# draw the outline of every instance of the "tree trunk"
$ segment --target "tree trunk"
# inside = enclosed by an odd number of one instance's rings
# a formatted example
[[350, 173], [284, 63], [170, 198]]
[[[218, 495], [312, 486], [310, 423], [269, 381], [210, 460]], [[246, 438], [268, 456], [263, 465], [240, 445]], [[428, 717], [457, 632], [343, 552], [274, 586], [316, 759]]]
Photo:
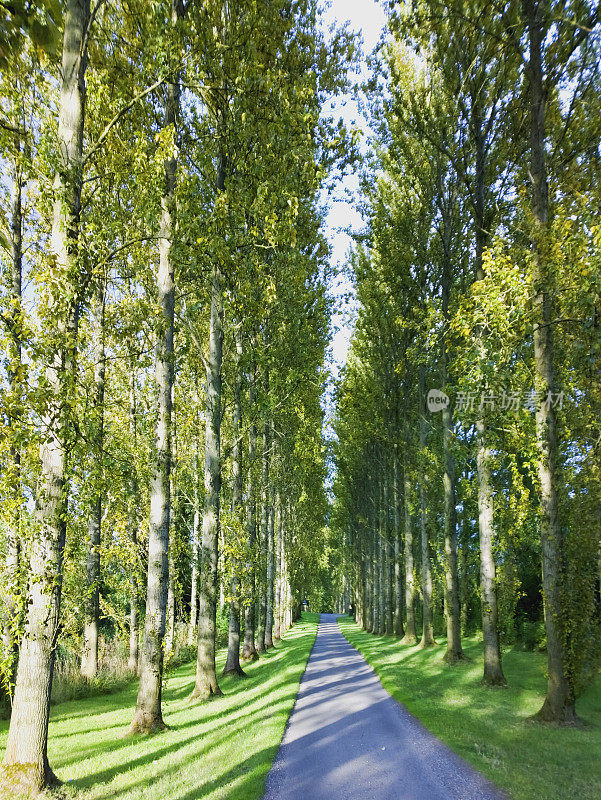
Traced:
[[[135, 565], [132, 571], [130, 585], [130, 603], [129, 626], [129, 646], [128, 669], [133, 672], [137, 672], [138, 668], [139, 644], [138, 601], [138, 584]], [[129, 538], [132, 545], [132, 550], [136, 551], [138, 546], [137, 535], [138, 531], [135, 517], [130, 513], [128, 522], [129, 532]]]
[[447, 629], [447, 647], [445, 655], [445, 662], [452, 664], [463, 658], [463, 653], [461, 641], [461, 618], [458, 564], [458, 540], [456, 510], [455, 483], [455, 471], [454, 460], [451, 450], [451, 444], [453, 433], [453, 426], [450, 409], [446, 407], [442, 412], [444, 473], [443, 477], [444, 493], [445, 572], [445, 602]]
[[385, 541], [386, 579], [386, 635], [393, 635], [394, 619], [394, 543], [390, 542], [388, 529], [389, 509], [389, 475], [387, 470], [384, 477], [385, 483], [384, 502], [385, 524], [386, 537]]
[[[10, 448], [10, 455], [8, 467], [10, 491], [9, 512], [12, 521], [6, 532], [6, 595], [5, 600], [6, 616], [4, 620], [3, 633], [4, 654], [7, 661], [5, 669], [8, 676], [8, 691], [12, 694], [18, 659], [20, 634], [23, 619], [20, 580], [21, 566], [21, 514], [23, 502], [21, 480], [21, 448], [18, 442], [12, 441]], [[15, 410], [10, 427], [17, 432], [22, 426], [21, 406], [23, 393], [22, 358], [22, 232], [23, 228], [22, 209], [23, 173], [19, 161], [20, 143], [17, 139], [11, 210], [11, 284], [10, 288], [11, 306], [8, 320], [10, 336], [8, 373], [11, 398]]]
[[541, 4], [533, 0], [526, 0], [524, 4], [528, 27], [529, 49], [528, 75], [530, 107], [530, 152], [531, 206], [534, 224], [533, 239], [533, 270], [534, 352], [536, 387], [539, 399], [536, 410], [536, 427], [539, 456], [538, 471], [541, 488], [541, 529], [543, 590], [547, 644], [548, 680], [545, 701], [537, 716], [544, 721], [572, 725], [576, 722], [574, 682], [569, 667], [567, 632], [563, 625], [565, 615], [562, 599], [562, 567], [564, 539], [558, 506], [557, 489], [559, 481], [556, 414], [553, 402], [557, 389], [555, 376], [551, 277], [549, 264], [548, 189], [545, 145], [546, 127], [546, 90], [543, 73], [543, 49], [547, 30], [543, 26]]
[[283, 527], [283, 512], [278, 493], [278, 507], [275, 549], [276, 554], [275, 569], [275, 617], [273, 637], [274, 641], [281, 639], [282, 593], [282, 549]]
[[71, 428], [69, 407], [75, 376], [75, 358], [79, 285], [77, 259], [78, 239], [81, 203], [87, 29], [90, 15], [89, 0], [67, 0], [65, 7], [61, 89], [59, 102], [58, 153], [60, 164], [55, 177], [51, 248], [59, 277], [60, 297], [52, 285], [45, 286], [50, 306], [57, 310], [59, 317], [49, 321], [56, 331], [55, 360], [46, 370], [50, 396], [44, 422], [44, 434], [40, 450], [41, 474], [37, 497], [38, 528], [32, 541], [27, 600], [27, 618], [21, 646], [11, 718], [0, 783], [0, 791], [34, 793], [56, 782], [47, 758], [47, 737], [52, 677], [60, 607], [68, 491], [65, 447]]
[[217, 680], [215, 664], [217, 579], [220, 501], [221, 465], [220, 442], [223, 344], [223, 308], [221, 278], [218, 268], [214, 266], [211, 284], [211, 315], [207, 379], [205, 437], [205, 509], [203, 517], [202, 550], [202, 571], [200, 585], [196, 678], [192, 698], [204, 700], [221, 693]]
[[200, 430], [200, 423], [198, 405], [198, 387], [196, 382], [195, 396], [196, 408], [195, 416], [196, 422], [196, 429], [194, 444], [194, 506], [192, 540], [192, 564], [190, 606], [190, 618], [188, 632], [188, 644], [192, 645], [196, 642], [197, 636], [198, 600], [200, 561], [200, 483], [199, 442]]
[[367, 631], [369, 627], [369, 617], [370, 613], [369, 602], [369, 590], [370, 586], [369, 581], [367, 545], [365, 533], [362, 529], [360, 536], [361, 573], [360, 578], [362, 583], [361, 587], [362, 593], [361, 625], [363, 629]]
[[[493, 551], [494, 535], [494, 517], [492, 479], [490, 463], [491, 456], [488, 441], [488, 434], [485, 416], [481, 411], [476, 423], [476, 435], [478, 487], [478, 518], [479, 524], [481, 596], [484, 661], [483, 683], [491, 685], [504, 685], [506, 681], [503, 674], [498, 629], [498, 612], [495, 574], [496, 570]], [[484, 248], [489, 235], [485, 229], [484, 220], [485, 198], [485, 139], [482, 129], [482, 122], [478, 104], [474, 103], [474, 107], [472, 127], [475, 147], [475, 188], [474, 211], [475, 245], [475, 280], [483, 280], [485, 276], [483, 261]], [[477, 335], [483, 337], [485, 333], [479, 328]]]
[[[452, 664], [463, 658], [461, 639], [461, 627], [458, 566], [458, 541], [455, 484], [455, 462], [452, 450], [454, 431], [451, 409], [448, 405], [442, 411], [444, 516], [445, 565], [445, 603], [447, 635], [447, 646], [444, 658], [447, 663]], [[449, 305], [451, 289], [451, 263], [449, 237], [449, 222], [445, 226], [445, 249], [443, 273], [442, 304], [444, 323], [444, 331], [441, 356], [443, 385], [448, 394], [447, 381], [448, 377], [447, 364], [447, 334], [450, 317], [449, 312]]]
[[266, 605], [265, 645], [268, 649], [273, 647], [274, 596], [275, 551], [275, 507], [280, 503], [277, 497], [273, 503], [273, 490], [271, 493], [272, 500], [269, 510], [269, 516], [267, 556], [267, 582]]
[[281, 544], [282, 584], [282, 592], [281, 601], [282, 605], [281, 612], [281, 628], [280, 632], [282, 636], [288, 629], [289, 625], [288, 621], [289, 607], [289, 594], [288, 567], [286, 555], [286, 544], [285, 535], [283, 535]]
[[388, 521], [388, 481], [386, 452], [382, 453], [380, 479], [381, 483], [380, 500], [380, 534], [381, 556], [381, 587], [382, 603], [381, 634], [392, 635], [392, 614], [391, 591], [389, 562]]
[[[137, 517], [138, 487], [137, 476], [132, 468], [128, 514], [128, 532], [131, 545], [133, 562], [131, 571], [130, 588], [130, 612], [128, 669], [134, 672], [138, 672], [139, 640], [138, 603], [138, 522]], [[130, 384], [130, 401], [129, 410], [131, 443], [135, 453], [137, 436], [136, 411], [136, 373], [135, 364], [132, 357]]]
[[393, 508], [394, 532], [394, 635], [400, 637], [404, 637], [403, 612], [402, 558], [402, 538], [400, 522], [399, 495], [399, 465], [398, 446], [395, 442], [393, 453]]
[[379, 538], [374, 520], [372, 539], [372, 559], [373, 581], [373, 598], [372, 602], [373, 606], [373, 619], [372, 634], [379, 635], [381, 630], [380, 617], [380, 604], [381, 598], [380, 575], [380, 567], [379, 563], [380, 549]]
[[409, 421], [405, 419], [405, 442], [403, 474], [404, 534], [405, 591], [406, 621], [405, 633], [402, 640], [402, 644], [417, 644], [414, 598], [415, 600], [414, 561], [413, 548], [414, 540], [411, 513], [411, 481], [408, 455], [410, 448]]
[[[168, 563], [168, 582], [165, 637], [164, 646], [165, 653], [168, 655], [172, 653], [174, 647], [175, 627], [175, 573], [173, 531], [170, 539], [170, 543]], [[173, 501], [173, 493], [171, 496]]]
[[[172, 530], [169, 543], [169, 574], [167, 604], [166, 621], [165, 652], [170, 655], [176, 645], [175, 640], [176, 627], [177, 595], [178, 584], [177, 579], [178, 537], [178, 530], [176, 525], [172, 525]], [[174, 522], [177, 518], [178, 495], [177, 486], [177, 465], [178, 461], [177, 436], [177, 412], [175, 378], [172, 387], [172, 456], [170, 476], [170, 491], [172, 511], [171, 517]]]
[[[423, 629], [420, 646], [424, 648], [435, 645], [432, 623], [432, 580], [429, 547], [428, 526], [426, 502], [426, 474], [420, 478], [419, 487], [421, 558], [422, 594]], [[427, 441], [427, 422], [425, 418], [425, 368], [422, 364], [419, 369], [419, 431], [420, 453], [423, 459]]]
[[[266, 604], [267, 584], [266, 586], [269, 530], [269, 502], [270, 498], [269, 483], [269, 448], [270, 444], [269, 423], [265, 421], [263, 433], [262, 474], [263, 496], [262, 496], [258, 562], [260, 569], [260, 575], [257, 600], [257, 615], [256, 648], [258, 653], [264, 652], [266, 648], [265, 636]], [[265, 384], [268, 392], [268, 377]]]
[[379, 635], [385, 635], [386, 631], [386, 622], [388, 609], [387, 604], [386, 557], [386, 549], [387, 543], [381, 534], [378, 538], [379, 554], [380, 589], [380, 622]]
[[81, 668], [81, 674], [88, 679], [95, 677], [98, 671], [98, 650], [100, 599], [99, 589], [100, 583], [100, 561], [102, 506], [104, 404], [106, 364], [105, 351], [105, 305], [106, 283], [104, 276], [99, 280], [94, 312], [95, 359], [93, 424], [94, 428], [92, 436], [94, 465], [91, 473], [92, 493], [88, 523], [88, 549], [86, 563], [86, 585], [85, 614]]
[[291, 628], [293, 620], [292, 617], [292, 592], [290, 582], [290, 574], [288, 565], [286, 561], [286, 582], [285, 584], [286, 588], [285, 597], [286, 595], [285, 604], [285, 629], [288, 630]]
[[373, 600], [374, 580], [373, 571], [372, 548], [372, 536], [368, 529], [365, 533], [365, 546], [364, 558], [366, 602], [365, 630], [370, 633], [374, 631], [374, 609]]
[[463, 635], [467, 635], [469, 620], [469, 610], [468, 557], [469, 539], [468, 530], [469, 522], [467, 510], [464, 505], [461, 533], [461, 546], [460, 555], [461, 577], [460, 585], [461, 597], [461, 628]]
[[[255, 643], [256, 571], [257, 534], [256, 529], [256, 507], [255, 490], [253, 478], [253, 467], [256, 456], [256, 425], [252, 422], [249, 429], [249, 454], [247, 486], [247, 527], [248, 547], [250, 555], [246, 565], [246, 572], [248, 576], [248, 594], [245, 606], [244, 633], [244, 639], [242, 653], [242, 660], [247, 661], [253, 661], [258, 659]], [[253, 409], [256, 402], [254, 375], [251, 371], [249, 383], [249, 407]]]
[[496, 587], [495, 564], [493, 553], [493, 495], [490, 464], [490, 451], [486, 439], [486, 426], [481, 416], [477, 421], [477, 449], [478, 495], [480, 555], [481, 597], [484, 658], [484, 683], [491, 685], [504, 685], [506, 681], [502, 670], [500, 644], [498, 630], [498, 611]]
[[[164, 191], [161, 201], [159, 252], [159, 266], [157, 280], [159, 316], [155, 354], [155, 378], [157, 390], [157, 412], [155, 434], [155, 461], [150, 490], [150, 507], [146, 604], [145, 621], [140, 658], [140, 679], [136, 708], [129, 729], [130, 734], [154, 732], [165, 727], [162, 715], [162, 688], [164, 653], [164, 642], [169, 571], [169, 541], [171, 508], [170, 481], [172, 453], [172, 405], [175, 291], [174, 266], [171, 250], [175, 226], [175, 194], [177, 170], [177, 157], [170, 157], [164, 161]], [[179, 110], [179, 87], [176, 79], [168, 83], [164, 128], [175, 127]], [[183, 12], [179, 0], [172, 0], [171, 21], [174, 26]]]
[[188, 633], [188, 644], [193, 645], [196, 640], [197, 634], [198, 597], [199, 575], [199, 552], [200, 502], [197, 485], [198, 477], [199, 476], [195, 475], [195, 488], [194, 509], [192, 539], [192, 565], [191, 582], [190, 605], [190, 619]]
[[[234, 368], [235, 372], [233, 422], [232, 485], [232, 515], [241, 517], [242, 513], [242, 444], [241, 440], [242, 418], [242, 372], [241, 368], [242, 344], [239, 328], [234, 323], [234, 333], [236, 348]], [[238, 559], [232, 555], [230, 559], [230, 600], [227, 656], [223, 674], [246, 676], [240, 665], [240, 583], [238, 575], [239, 565]]]

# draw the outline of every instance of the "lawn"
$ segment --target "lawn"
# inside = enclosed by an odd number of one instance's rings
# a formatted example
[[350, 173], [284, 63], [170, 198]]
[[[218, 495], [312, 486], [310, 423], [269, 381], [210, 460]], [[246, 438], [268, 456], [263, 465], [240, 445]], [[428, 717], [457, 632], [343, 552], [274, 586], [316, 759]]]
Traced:
[[[167, 677], [164, 693], [164, 718], [170, 729], [148, 737], [122, 738], [135, 707], [137, 683], [116, 694], [61, 704], [52, 708], [49, 735], [49, 762], [65, 786], [65, 794], [87, 800], [142, 800], [253, 800], [262, 796], [266, 777], [281, 740], [317, 630], [318, 614], [304, 614], [302, 622], [295, 625], [276, 646], [254, 664], [246, 666], [247, 679], [221, 678], [220, 684], [225, 696], [203, 704], [190, 704], [187, 699], [193, 688], [195, 663], [182, 666]], [[8, 723], [1, 723], [0, 746], [4, 748]], [[217, 662], [219, 672], [225, 661], [225, 651], [220, 651]]]
[[508, 688], [485, 688], [480, 683], [482, 672], [482, 643], [475, 638], [464, 639], [464, 648], [470, 660], [453, 667], [444, 664], [444, 639], [437, 639], [442, 646], [423, 651], [418, 646], [404, 646], [391, 637], [377, 637], [365, 632], [347, 616], [338, 620], [342, 632], [351, 644], [359, 650], [377, 673], [388, 692], [419, 718], [426, 727], [516, 800], [599, 800], [601, 796], [601, 679], [578, 700], [577, 710], [584, 726], [579, 729], [566, 729], [534, 723], [528, 720], [542, 705], [546, 683], [545, 672], [546, 659], [543, 655], [510, 650], [504, 654], [503, 662]]

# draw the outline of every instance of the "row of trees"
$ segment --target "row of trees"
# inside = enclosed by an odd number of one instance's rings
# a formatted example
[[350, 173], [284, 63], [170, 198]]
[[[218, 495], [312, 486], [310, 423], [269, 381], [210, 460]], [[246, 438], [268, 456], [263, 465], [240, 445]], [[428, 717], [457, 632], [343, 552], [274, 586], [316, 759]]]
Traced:
[[540, 719], [573, 724], [577, 693], [598, 669], [601, 640], [599, 625], [599, 555], [601, 539], [600, 427], [601, 303], [599, 232], [599, 20], [597, 4], [528, 1], [523, 3], [421, 2], [401, 11], [391, 2], [390, 33], [367, 89], [379, 135], [373, 171], [365, 178], [369, 223], [352, 263], [360, 303], [349, 360], [338, 387], [336, 499], [333, 522], [342, 552], [341, 588], [349, 587], [361, 624], [370, 631], [400, 635], [404, 641], [434, 646], [434, 624], [446, 627], [446, 660], [452, 664], [463, 657], [461, 634], [482, 626], [485, 683], [504, 684], [501, 643], [512, 639], [518, 627], [544, 619], [549, 683]]
[[10, 791], [41, 788], [56, 782], [46, 756], [49, 708], [57, 645], [81, 649], [81, 674], [90, 679], [97, 675], [102, 631], [128, 640], [129, 668], [140, 673], [139, 693], [129, 732], [148, 732], [163, 728], [161, 698], [165, 656], [175, 646], [176, 619], [185, 619], [198, 654], [193, 698], [205, 699], [220, 692], [215, 666], [216, 612], [219, 601], [229, 610], [228, 673], [243, 674], [239, 658], [253, 659], [288, 627], [320, 566], [316, 547], [325, 512], [321, 401], [329, 320], [325, 283], [327, 248], [322, 236], [318, 194], [329, 169], [340, 160], [347, 132], [322, 113], [323, 99], [343, 88], [354, 44], [344, 30], [322, 39], [315, 1], [224, 2], [68, 0], [40, 5], [27, 23], [8, 7], [2, 9], [1, 157], [7, 180], [3, 182], [2, 280], [3, 362], [1, 469], [3, 571], [3, 685], [12, 700], [11, 724], [2, 770], [2, 787]]

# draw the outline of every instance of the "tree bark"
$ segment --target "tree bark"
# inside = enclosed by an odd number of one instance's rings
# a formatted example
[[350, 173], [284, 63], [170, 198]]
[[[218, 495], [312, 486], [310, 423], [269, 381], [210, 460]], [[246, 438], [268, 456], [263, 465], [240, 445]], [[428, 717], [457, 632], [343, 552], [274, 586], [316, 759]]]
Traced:
[[278, 498], [273, 498], [274, 493], [272, 489], [269, 511], [268, 539], [267, 546], [267, 581], [266, 604], [265, 643], [266, 648], [273, 648], [274, 597], [275, 554], [275, 509], [279, 502]]
[[502, 685], [506, 683], [502, 668], [500, 645], [498, 630], [498, 609], [496, 587], [496, 571], [493, 550], [493, 495], [490, 465], [490, 451], [486, 439], [486, 426], [481, 416], [477, 421], [477, 459], [480, 559], [481, 594], [484, 659], [484, 669], [483, 682], [489, 685]]
[[[129, 648], [128, 669], [134, 672], [138, 672], [139, 642], [138, 601], [138, 522], [137, 518], [138, 484], [137, 477], [133, 468], [130, 484], [130, 494], [128, 512], [128, 531], [133, 560], [130, 583]], [[132, 357], [130, 384], [129, 412], [130, 432], [132, 446], [135, 453], [137, 439], [136, 404], [136, 371], [134, 361]]]
[[379, 635], [381, 631], [380, 612], [381, 598], [380, 575], [380, 544], [376, 526], [375, 513], [374, 518], [372, 541], [372, 559], [373, 581], [373, 593], [372, 597], [373, 611], [373, 619], [372, 634]]
[[388, 515], [389, 511], [388, 506], [389, 501], [388, 470], [388, 460], [384, 451], [382, 461], [382, 471], [381, 475], [382, 485], [381, 529], [382, 539], [382, 574], [383, 590], [382, 594], [383, 602], [383, 617], [382, 632], [387, 635], [392, 635], [392, 587], [390, 579], [390, 555], [389, 551], [390, 545], [388, 538]]
[[57, 781], [48, 763], [47, 748], [49, 709], [61, 597], [68, 489], [66, 477], [66, 444], [72, 433], [69, 407], [75, 376], [75, 358], [79, 291], [78, 242], [83, 171], [82, 159], [85, 104], [85, 77], [87, 56], [86, 37], [90, 14], [89, 0], [67, 0], [65, 7], [62, 70], [58, 125], [59, 167], [55, 176], [51, 247], [57, 270], [67, 279], [67, 293], [60, 279], [61, 295], [51, 286], [46, 287], [50, 306], [58, 310], [58, 318], [51, 321], [56, 331], [55, 361], [46, 368], [50, 397], [44, 421], [44, 435], [40, 450], [41, 474], [37, 497], [38, 526], [31, 547], [26, 624], [21, 646], [10, 725], [0, 781], [0, 791], [10, 792], [35, 793]]
[[[476, 456], [478, 480], [478, 512], [480, 555], [480, 588], [482, 615], [484, 662], [483, 683], [490, 685], [502, 685], [506, 683], [502, 668], [500, 645], [498, 629], [498, 609], [496, 587], [496, 568], [493, 551], [494, 535], [494, 516], [492, 478], [490, 462], [491, 458], [485, 414], [480, 411], [476, 424]], [[475, 250], [475, 280], [483, 280], [485, 276], [483, 265], [483, 253], [488, 236], [484, 221], [486, 191], [485, 186], [485, 141], [480, 110], [474, 98], [474, 109], [472, 113], [472, 126], [475, 150], [475, 191], [474, 206]], [[480, 328], [476, 334], [481, 337], [486, 334]]]
[[276, 553], [275, 572], [275, 617], [273, 637], [274, 641], [281, 639], [282, 625], [282, 550], [283, 528], [283, 510], [278, 495], [278, 507], [275, 549]]
[[373, 541], [371, 532], [368, 528], [365, 533], [365, 551], [364, 555], [366, 583], [366, 611], [365, 628], [367, 632], [372, 633], [374, 630], [374, 585], [373, 562]]
[[[242, 657], [243, 661], [253, 661], [259, 658], [255, 645], [255, 619], [256, 597], [256, 553], [257, 545], [255, 488], [253, 478], [253, 467], [256, 457], [256, 439], [257, 435], [256, 426], [253, 420], [249, 428], [249, 459], [247, 475], [247, 526], [248, 548], [250, 555], [246, 565], [246, 572], [248, 576], [248, 594], [245, 606], [244, 635]], [[256, 402], [255, 379], [254, 374], [251, 370], [249, 382], [249, 408], [253, 408]]]
[[94, 317], [95, 359], [93, 418], [94, 431], [92, 436], [94, 465], [91, 474], [92, 492], [88, 522], [88, 549], [86, 563], [86, 585], [85, 614], [81, 668], [81, 674], [88, 679], [95, 677], [98, 671], [99, 614], [100, 610], [100, 557], [102, 514], [102, 495], [104, 431], [104, 403], [106, 364], [105, 349], [105, 311], [106, 281], [103, 275], [99, 280], [95, 302]]
[[361, 575], [360, 576], [362, 584], [361, 587], [362, 593], [361, 626], [367, 631], [370, 623], [369, 592], [370, 585], [369, 582], [368, 559], [367, 545], [365, 531], [361, 529], [360, 538]]
[[223, 338], [223, 306], [220, 269], [214, 266], [211, 284], [211, 315], [207, 379], [205, 438], [205, 508], [203, 518], [202, 549], [202, 571], [200, 585], [196, 678], [192, 698], [205, 700], [222, 693], [218, 685], [215, 666], [217, 579], [221, 480], [221, 461], [220, 444]]
[[199, 577], [199, 554], [200, 502], [197, 483], [199, 475], [195, 475], [195, 490], [192, 541], [192, 565], [191, 582], [190, 605], [190, 619], [188, 633], [188, 644], [191, 645], [196, 641], [197, 632], [198, 599]]
[[[445, 602], [447, 637], [447, 646], [444, 658], [447, 663], [452, 664], [463, 658], [461, 639], [461, 622], [458, 565], [458, 543], [455, 480], [455, 462], [452, 450], [454, 428], [450, 407], [446, 406], [442, 411], [443, 457], [444, 523], [445, 558]], [[447, 392], [448, 371], [447, 334], [450, 319], [449, 306], [451, 290], [451, 260], [449, 249], [450, 223], [446, 221], [444, 233], [444, 255], [442, 297], [442, 305], [444, 330], [441, 355], [443, 384]]]
[[[130, 602], [129, 625], [129, 646], [128, 669], [133, 672], [138, 672], [139, 643], [138, 602], [138, 584], [135, 565], [132, 571], [130, 585]], [[128, 522], [129, 532], [129, 538], [132, 545], [132, 550], [136, 551], [138, 546], [137, 535], [138, 532], [136, 518], [130, 513]]]
[[198, 598], [200, 563], [200, 543], [199, 539], [200, 521], [200, 477], [199, 446], [200, 424], [198, 406], [198, 387], [196, 382], [195, 396], [196, 410], [195, 414], [196, 424], [196, 431], [194, 445], [194, 505], [192, 539], [192, 564], [190, 606], [190, 618], [188, 632], [188, 644], [193, 645], [197, 640]]
[[458, 541], [455, 488], [455, 466], [451, 448], [453, 433], [453, 426], [450, 409], [446, 407], [442, 412], [444, 473], [443, 477], [444, 493], [445, 572], [445, 604], [447, 628], [447, 647], [445, 655], [445, 662], [452, 664], [463, 658], [463, 653], [461, 641], [461, 617], [458, 563]]
[[[23, 618], [20, 581], [21, 573], [21, 515], [23, 502], [21, 480], [21, 449], [19, 443], [12, 441], [8, 469], [11, 489], [9, 502], [11, 506], [9, 512], [11, 521], [6, 532], [6, 564], [5, 571], [7, 584], [5, 602], [6, 613], [3, 629], [3, 640], [5, 656], [8, 660], [6, 671], [8, 675], [8, 691], [12, 694], [18, 659], [20, 634]], [[12, 192], [11, 213], [11, 270], [10, 291], [11, 305], [8, 318], [10, 335], [8, 375], [12, 402], [14, 409], [11, 426], [16, 432], [22, 427], [22, 412], [21, 407], [23, 394], [22, 359], [22, 242], [23, 220], [22, 215], [23, 171], [19, 162], [20, 142], [17, 138]]]
[[[235, 373], [233, 422], [232, 485], [232, 514], [241, 517], [242, 513], [242, 443], [241, 439], [242, 419], [242, 372], [241, 368], [242, 344], [239, 328], [234, 323], [234, 334], [236, 350], [234, 367]], [[228, 635], [228, 649], [223, 674], [236, 675], [241, 677], [246, 676], [240, 664], [240, 583], [238, 575], [239, 563], [237, 557], [233, 556], [230, 559], [230, 601]]]
[[393, 508], [394, 530], [394, 596], [395, 600], [394, 605], [394, 635], [400, 637], [404, 637], [403, 610], [402, 552], [403, 545], [400, 521], [399, 496], [399, 461], [398, 446], [395, 442], [393, 453]]
[[[165, 637], [164, 642], [164, 650], [167, 655], [171, 654], [174, 648], [175, 626], [175, 573], [173, 531], [170, 537], [170, 543], [168, 563], [168, 582]], [[172, 502], [174, 497], [172, 492]]]
[[[162, 715], [162, 685], [164, 658], [164, 643], [169, 570], [169, 541], [171, 506], [170, 485], [172, 453], [172, 397], [173, 375], [175, 288], [174, 262], [171, 251], [175, 225], [175, 195], [177, 172], [177, 158], [173, 156], [164, 161], [164, 190], [161, 202], [159, 253], [159, 266], [157, 279], [158, 303], [160, 309], [155, 354], [155, 378], [157, 389], [157, 412], [155, 434], [155, 461], [150, 490], [150, 509], [145, 623], [140, 658], [140, 680], [136, 706], [129, 730], [130, 734], [152, 732], [166, 728]], [[175, 127], [179, 110], [179, 86], [176, 78], [168, 82], [164, 128]], [[184, 12], [179, 0], [172, 0], [171, 21], [173, 26]]]
[[[269, 528], [269, 503], [270, 499], [269, 472], [270, 465], [269, 456], [270, 438], [269, 423], [265, 421], [263, 431], [262, 474], [262, 482], [263, 490], [261, 506], [261, 515], [259, 541], [259, 555], [258, 562], [260, 573], [257, 597], [257, 612], [256, 649], [258, 653], [263, 653], [266, 648], [265, 635], [267, 580], [267, 568]], [[266, 381], [266, 392], [269, 385], [267, 376]]]
[[[435, 645], [432, 622], [432, 580], [429, 547], [428, 524], [426, 502], [426, 476], [420, 477], [419, 488], [421, 557], [423, 631], [420, 646], [424, 648]], [[427, 442], [427, 422], [425, 418], [425, 368], [422, 364], [419, 369], [419, 433], [420, 451], [423, 457]]]
[[469, 590], [468, 559], [469, 537], [469, 522], [468, 513], [464, 503], [463, 517], [461, 531], [461, 545], [460, 556], [461, 578], [460, 584], [461, 612], [461, 627], [463, 635], [467, 635], [469, 616]]
[[567, 633], [562, 623], [565, 617], [562, 599], [562, 567], [564, 539], [559, 513], [557, 491], [559, 479], [558, 471], [557, 424], [553, 399], [558, 391], [555, 377], [551, 280], [548, 249], [548, 188], [545, 143], [546, 129], [546, 90], [543, 71], [543, 50], [547, 29], [543, 24], [544, 7], [535, 0], [525, 0], [524, 7], [528, 27], [529, 61], [527, 70], [530, 106], [530, 157], [531, 203], [533, 222], [534, 352], [536, 387], [539, 398], [536, 410], [536, 429], [539, 454], [538, 471], [541, 488], [541, 503], [540, 507], [544, 610], [547, 645], [548, 676], [546, 697], [537, 717], [545, 721], [573, 725], [576, 721], [574, 682], [569, 669]]
[[406, 417], [405, 422], [405, 440], [403, 474], [404, 533], [405, 592], [406, 622], [405, 633], [401, 643], [413, 645], [417, 643], [417, 639], [414, 602], [415, 596], [414, 561], [413, 549], [414, 541], [411, 513], [411, 480], [408, 453], [410, 452], [410, 442], [409, 423]]

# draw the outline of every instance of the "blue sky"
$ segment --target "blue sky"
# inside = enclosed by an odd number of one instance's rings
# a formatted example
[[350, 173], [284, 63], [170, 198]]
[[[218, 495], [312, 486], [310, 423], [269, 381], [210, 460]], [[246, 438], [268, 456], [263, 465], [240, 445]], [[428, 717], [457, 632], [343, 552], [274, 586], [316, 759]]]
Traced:
[[[362, 219], [356, 208], [356, 203], [353, 198], [359, 198], [359, 187], [357, 175], [348, 175], [343, 178], [329, 204], [330, 206], [326, 222], [326, 230], [332, 249], [332, 265], [337, 266], [346, 263], [352, 240], [341, 230], [350, 227], [355, 231], [362, 226]], [[331, 0], [325, 14], [326, 23], [333, 22], [343, 23], [348, 20], [354, 30], [362, 35], [364, 57], [371, 52], [379, 40], [386, 18], [382, 5], [372, 0]], [[349, 319], [349, 310], [341, 300], [337, 304], [333, 322], [336, 330], [332, 341], [333, 371], [336, 376], [339, 368], [345, 361], [351, 330]], [[366, 121], [359, 111], [355, 102], [349, 98], [340, 98], [333, 107], [349, 126], [355, 125], [368, 134]], [[349, 289], [348, 283], [342, 276], [330, 290], [335, 297], [341, 298]], [[362, 65], [362, 76], [367, 77], [367, 70], [365, 60]]]

